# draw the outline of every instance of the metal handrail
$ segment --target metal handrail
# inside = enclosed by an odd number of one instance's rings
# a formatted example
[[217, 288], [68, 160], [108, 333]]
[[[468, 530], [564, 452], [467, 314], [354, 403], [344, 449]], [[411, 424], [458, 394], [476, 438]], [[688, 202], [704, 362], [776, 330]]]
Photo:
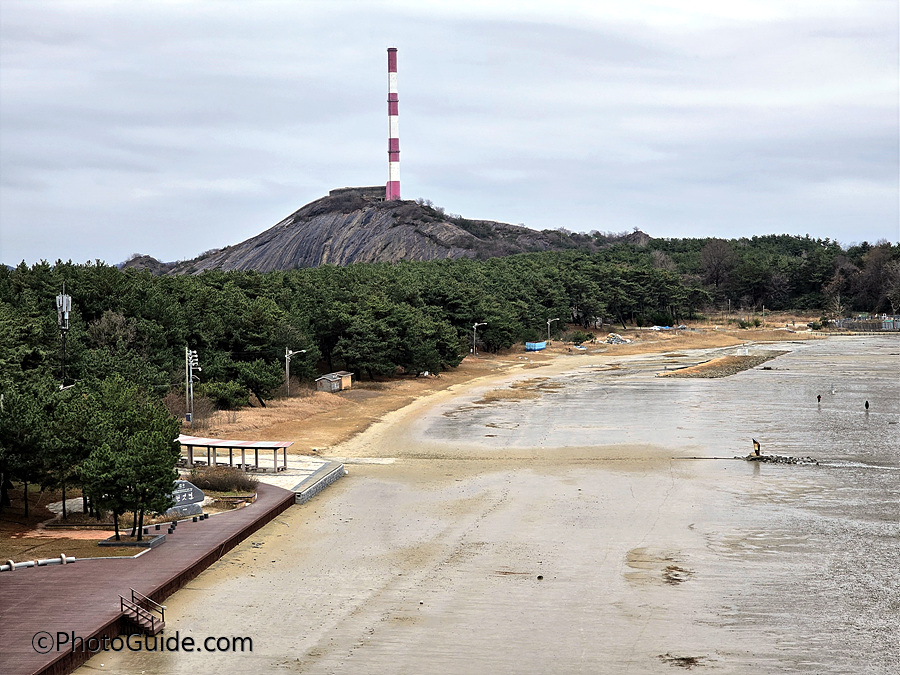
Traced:
[[139, 617], [144, 618], [152, 622], [156, 620], [156, 617], [152, 613], [129, 600], [120, 595], [120, 607], [123, 611], [126, 609], [135, 613]]
[[[131, 588], [132, 600], [135, 604], [139, 604], [141, 602], [145, 602], [152, 605], [151, 611], [154, 609], [160, 613], [163, 623], [165, 619], [165, 606], [160, 604], [149, 597]], [[136, 596], [138, 596], [136, 600]]]
[[120, 611], [124, 614], [126, 609], [135, 613], [136, 616], [144, 619], [150, 622], [151, 626], [151, 631], [156, 632], [156, 623], [159, 619], [149, 611], [130, 601], [120, 595]]

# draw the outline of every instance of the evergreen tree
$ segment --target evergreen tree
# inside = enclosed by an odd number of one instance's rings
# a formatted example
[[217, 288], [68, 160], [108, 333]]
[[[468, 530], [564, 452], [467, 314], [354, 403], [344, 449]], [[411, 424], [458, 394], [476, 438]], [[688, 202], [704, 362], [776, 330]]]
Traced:
[[[180, 455], [177, 439], [179, 424], [157, 400], [149, 397], [117, 374], [98, 383], [94, 392], [92, 426], [94, 448], [82, 465], [80, 471], [84, 488], [98, 507], [113, 512], [117, 541], [119, 537], [119, 517], [130, 511], [135, 514], [136, 527], [141, 526], [146, 510], [162, 512], [173, 504], [171, 496], [177, 475], [175, 467]], [[142, 531], [138, 529], [138, 540], [142, 539]]]

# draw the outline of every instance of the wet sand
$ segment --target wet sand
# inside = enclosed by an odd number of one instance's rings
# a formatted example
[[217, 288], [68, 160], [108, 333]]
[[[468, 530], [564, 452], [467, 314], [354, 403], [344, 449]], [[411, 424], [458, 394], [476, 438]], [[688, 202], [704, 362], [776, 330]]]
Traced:
[[[895, 640], [900, 612], [896, 570], [899, 458], [895, 453], [898, 384], [886, 348], [868, 361], [846, 358], [842, 346], [810, 345], [769, 363], [776, 371], [749, 371], [721, 381], [653, 379], [665, 357], [579, 358], [437, 394], [387, 416], [384, 421], [331, 452], [339, 456], [397, 458], [392, 464], [349, 464], [350, 475], [304, 506], [290, 509], [168, 600], [166, 635], [250, 636], [252, 653], [101, 654], [77, 672], [161, 673], [284, 672], [323, 673], [671, 673], [689, 665], [722, 673], [887, 673], [900, 663]], [[820, 456], [833, 464], [824, 467], [768, 466], [735, 461], [677, 459], [686, 456], [730, 456], [750, 449], [746, 434], [761, 429], [772, 452]], [[823, 409], [810, 402], [824, 385], [823, 363], [839, 365], [847, 395], [835, 394]], [[516, 382], [541, 394], [537, 398], [476, 403]], [[818, 447], [830, 434], [859, 444], [859, 449]], [[854, 411], [858, 394], [879, 402], [878, 414]], [[685, 353], [684, 362], [706, 360], [711, 354]], [[747, 402], [748, 389], [760, 397]]]

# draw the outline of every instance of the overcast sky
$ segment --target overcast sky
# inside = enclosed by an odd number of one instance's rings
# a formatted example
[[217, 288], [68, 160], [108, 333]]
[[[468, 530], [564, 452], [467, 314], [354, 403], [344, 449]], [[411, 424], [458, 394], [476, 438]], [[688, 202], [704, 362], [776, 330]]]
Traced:
[[386, 47], [398, 47], [402, 197], [430, 199], [451, 213], [548, 229], [623, 231], [638, 227], [654, 237], [734, 237], [786, 232], [850, 242], [900, 239], [898, 220], [898, 4], [896, 0], [752, 0], [468, 1], [86, 1], [1, 0], [0, 9], [0, 258], [4, 263], [100, 259], [117, 264], [136, 251], [169, 261], [244, 241], [335, 187], [384, 184], [387, 179]]

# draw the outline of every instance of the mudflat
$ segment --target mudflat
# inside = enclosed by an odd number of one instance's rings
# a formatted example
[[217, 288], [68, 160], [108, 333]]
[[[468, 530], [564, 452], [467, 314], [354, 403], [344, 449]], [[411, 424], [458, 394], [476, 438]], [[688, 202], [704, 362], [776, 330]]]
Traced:
[[[852, 339], [792, 345], [762, 368], [715, 380], [655, 378], [666, 362], [698, 363], [718, 355], [687, 350], [669, 359], [655, 354], [578, 356], [457, 385], [382, 416], [382, 420], [328, 452], [348, 459], [349, 476], [307, 504], [284, 513], [168, 600], [166, 635], [253, 638], [253, 652], [103, 653], [78, 672], [211, 673], [233, 672], [374, 673], [669, 673], [694, 668], [724, 673], [809, 673], [890, 672], [898, 664], [895, 643], [900, 605], [895, 561], [900, 459], [888, 439], [900, 415], [891, 341]], [[762, 437], [764, 451], [818, 456], [821, 466], [761, 466], [737, 460], [690, 460], [685, 457], [747, 454], [751, 435]], [[878, 402], [869, 413], [861, 410], [862, 399]]]

